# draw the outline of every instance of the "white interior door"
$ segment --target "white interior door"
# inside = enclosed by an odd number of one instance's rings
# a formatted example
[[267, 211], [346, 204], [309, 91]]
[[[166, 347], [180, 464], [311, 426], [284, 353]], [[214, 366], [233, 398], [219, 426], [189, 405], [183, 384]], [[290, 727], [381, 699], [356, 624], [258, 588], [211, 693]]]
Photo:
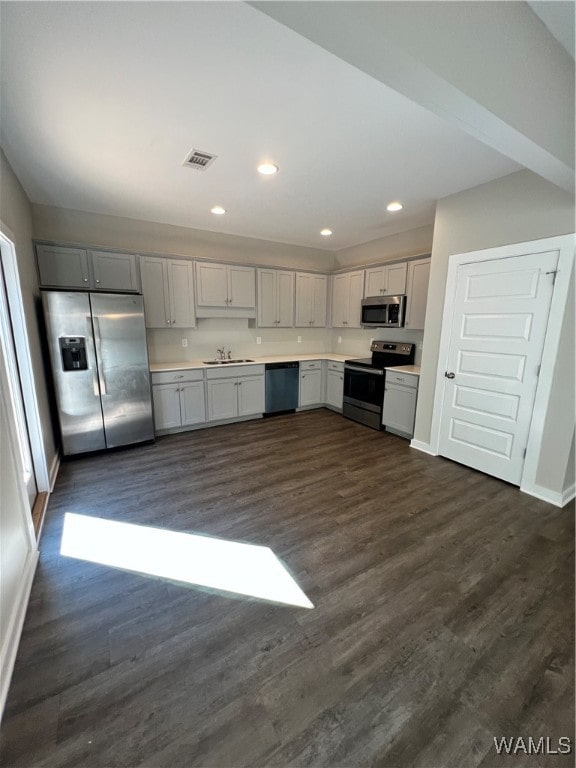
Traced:
[[514, 484], [520, 484], [538, 379], [559, 251], [541, 253], [528, 253], [501, 259], [464, 264], [458, 268], [445, 376], [439, 437], [439, 454]]

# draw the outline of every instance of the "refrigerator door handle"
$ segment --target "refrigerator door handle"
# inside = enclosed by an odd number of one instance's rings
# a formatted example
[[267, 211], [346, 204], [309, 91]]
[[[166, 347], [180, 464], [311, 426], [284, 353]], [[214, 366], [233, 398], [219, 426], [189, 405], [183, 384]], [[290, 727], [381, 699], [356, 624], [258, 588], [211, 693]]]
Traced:
[[107, 393], [106, 388], [106, 384], [103, 372], [101, 342], [101, 338], [99, 322], [99, 318], [95, 316], [93, 318], [95, 347], [97, 356], [98, 381], [99, 383], [101, 396], [105, 396]]

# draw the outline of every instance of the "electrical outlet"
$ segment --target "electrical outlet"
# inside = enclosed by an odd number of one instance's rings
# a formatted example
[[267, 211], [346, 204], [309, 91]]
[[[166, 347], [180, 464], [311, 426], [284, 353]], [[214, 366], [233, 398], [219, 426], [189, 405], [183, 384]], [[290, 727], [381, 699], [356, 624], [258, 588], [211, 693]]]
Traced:
[[262, 342], [262, 338], [259, 336], [257, 336], [256, 339], [256, 344], [260, 345]]
[[297, 339], [297, 343], [302, 343], [302, 336], [298, 336]]
[[183, 348], [186, 348], [188, 345], [188, 339], [186, 338], [182, 338], [181, 343]]
[[340, 336], [338, 336], [338, 340], [337, 340], [339, 344], [342, 343], [342, 337]]

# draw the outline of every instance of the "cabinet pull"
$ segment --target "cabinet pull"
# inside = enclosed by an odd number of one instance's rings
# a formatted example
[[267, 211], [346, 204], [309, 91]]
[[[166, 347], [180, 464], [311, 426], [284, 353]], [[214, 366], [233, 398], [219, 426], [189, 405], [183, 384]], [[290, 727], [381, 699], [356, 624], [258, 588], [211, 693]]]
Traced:
[[83, 279], [83, 280], [85, 283], [88, 282], [88, 278], [86, 277], [84, 278]]

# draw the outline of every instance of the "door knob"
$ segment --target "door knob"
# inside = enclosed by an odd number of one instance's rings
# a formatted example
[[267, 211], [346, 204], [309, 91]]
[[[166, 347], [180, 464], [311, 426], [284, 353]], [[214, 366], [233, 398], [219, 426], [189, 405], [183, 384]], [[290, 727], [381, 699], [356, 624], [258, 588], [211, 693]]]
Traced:
[[455, 373], [451, 372], [445, 372], [445, 377], [449, 379], [454, 379], [455, 377]]

